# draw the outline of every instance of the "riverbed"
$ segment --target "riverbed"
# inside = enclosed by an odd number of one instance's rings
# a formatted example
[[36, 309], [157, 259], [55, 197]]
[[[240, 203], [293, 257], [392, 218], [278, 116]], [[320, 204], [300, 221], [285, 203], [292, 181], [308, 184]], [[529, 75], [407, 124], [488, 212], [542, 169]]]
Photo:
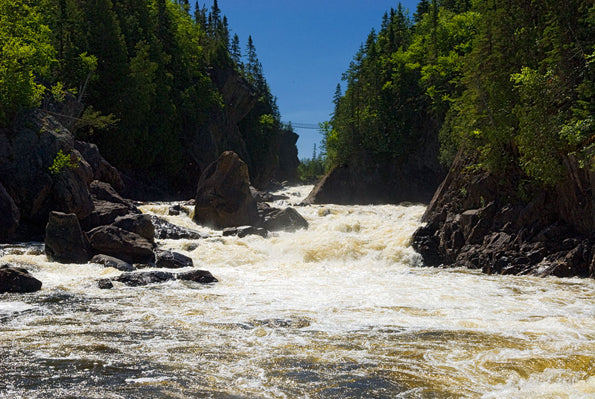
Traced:
[[[23, 266], [43, 282], [43, 289], [35, 294], [0, 294], [0, 398], [184, 398], [189, 397], [246, 398], [595, 398], [595, 281], [591, 279], [565, 279], [512, 276], [490, 276], [464, 269], [426, 268], [409, 243], [425, 209], [422, 205], [345, 206], [321, 205], [295, 208], [310, 222], [309, 230], [273, 233], [270, 237], [222, 237], [220, 233], [194, 224], [188, 215], [168, 216], [169, 203], [148, 203], [140, 207], [144, 213], [157, 214], [176, 224], [197, 229], [210, 237], [197, 240], [160, 240], [160, 246], [190, 256], [198, 268], [209, 270], [220, 282], [208, 285], [179, 281], [133, 288], [116, 283], [112, 290], [99, 290], [96, 279], [115, 277], [121, 272], [95, 264], [71, 265], [48, 262], [39, 243], [0, 247], [0, 261]], [[309, 192], [310, 185], [283, 190], [288, 199], [273, 204], [279, 207], [297, 203]]]

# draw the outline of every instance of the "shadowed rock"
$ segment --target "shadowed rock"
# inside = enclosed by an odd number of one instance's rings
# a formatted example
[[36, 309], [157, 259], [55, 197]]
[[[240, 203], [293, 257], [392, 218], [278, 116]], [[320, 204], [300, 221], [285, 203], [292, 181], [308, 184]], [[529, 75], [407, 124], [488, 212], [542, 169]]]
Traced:
[[143, 237], [115, 226], [99, 226], [88, 233], [91, 246], [96, 253], [104, 254], [116, 257], [130, 263], [153, 263], [155, 259], [153, 251], [153, 244]]
[[34, 292], [40, 290], [42, 286], [42, 282], [31, 276], [27, 270], [22, 268], [14, 267], [10, 265], [2, 265], [0, 268], [0, 293], [25, 293]]
[[45, 242], [45, 252], [50, 260], [65, 263], [76, 263], [80, 264], [85, 263], [90, 259], [90, 250], [88, 241], [79, 224], [78, 219], [75, 214], [67, 214], [59, 212], [50, 212], [49, 219], [46, 227]]
[[226, 151], [219, 158], [206, 169], [199, 180], [196, 198], [194, 221], [200, 224], [221, 228], [256, 224], [258, 217], [256, 202], [252, 196], [250, 189], [248, 167], [234, 152]]
[[191, 258], [177, 252], [169, 251], [158, 251], [156, 254], [156, 267], [161, 268], [180, 268], [189, 267], [193, 266], [193, 262]]
[[107, 255], [102, 254], [98, 254], [93, 257], [90, 261], [92, 263], [100, 264], [106, 267], [111, 267], [117, 269], [121, 271], [125, 271], [127, 272], [135, 270], [134, 266], [129, 263], [117, 258]]

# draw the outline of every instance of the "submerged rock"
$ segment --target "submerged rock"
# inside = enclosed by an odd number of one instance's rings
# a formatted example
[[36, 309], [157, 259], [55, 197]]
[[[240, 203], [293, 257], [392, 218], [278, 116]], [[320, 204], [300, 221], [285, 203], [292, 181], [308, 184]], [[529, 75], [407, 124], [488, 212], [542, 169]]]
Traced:
[[268, 235], [268, 231], [266, 229], [253, 226], [241, 226], [239, 227], [233, 227], [227, 228], [222, 231], [222, 236], [238, 236], [240, 239], [249, 235], [257, 235], [267, 239]]
[[5, 265], [0, 266], [0, 293], [28, 293], [38, 291], [42, 288], [42, 282], [30, 275], [26, 269], [5, 264]]

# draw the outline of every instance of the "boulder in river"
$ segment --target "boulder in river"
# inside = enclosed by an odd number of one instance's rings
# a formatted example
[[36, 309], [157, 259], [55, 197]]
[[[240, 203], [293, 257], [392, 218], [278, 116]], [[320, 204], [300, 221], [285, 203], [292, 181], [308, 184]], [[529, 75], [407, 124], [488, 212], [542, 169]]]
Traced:
[[122, 229], [118, 227], [109, 225], [110, 226], [100, 226], [88, 232], [90, 242], [93, 249], [96, 253], [110, 255], [130, 263], [153, 263], [155, 260], [153, 249], [154, 245], [145, 238], [135, 233]]
[[92, 263], [100, 264], [106, 267], [111, 267], [121, 271], [125, 271], [127, 272], [135, 270], [133, 265], [120, 259], [107, 255], [99, 254], [92, 257], [90, 261]]
[[207, 167], [199, 180], [196, 197], [194, 221], [200, 224], [221, 228], [256, 224], [258, 217], [256, 202], [251, 194], [248, 167], [235, 152], [227, 151], [220, 156], [218, 160]]
[[90, 257], [90, 250], [89, 243], [87, 238], [81, 229], [77, 216], [73, 213], [67, 214], [60, 212], [50, 212], [49, 219], [46, 227], [45, 240], [45, 250], [46, 254], [50, 260], [65, 263], [75, 263], [82, 264], [87, 262]]
[[26, 293], [38, 291], [42, 288], [42, 282], [30, 275], [26, 269], [12, 266], [10, 265], [2, 265], [0, 268], [0, 293]]
[[295, 209], [290, 207], [283, 209], [278, 209], [270, 208], [273, 209], [264, 216], [263, 227], [270, 231], [276, 231], [280, 230], [293, 232], [299, 229], [308, 229], [309, 225], [305, 218], [298, 213]]
[[155, 228], [155, 238], [160, 239], [180, 239], [197, 240], [206, 237], [198, 231], [175, 225], [169, 222], [164, 219], [154, 215], [151, 215], [151, 220]]
[[257, 235], [267, 239], [268, 235], [268, 231], [263, 228], [252, 226], [240, 226], [238, 227], [232, 227], [224, 229], [222, 233], [223, 236], [238, 236], [240, 239], [249, 235]]
[[[114, 281], [121, 282], [128, 286], [142, 286], [150, 284], [161, 283], [173, 280], [193, 281], [202, 284], [210, 284], [218, 281], [209, 271], [203, 270], [195, 270], [179, 273], [166, 272], [166, 271], [153, 270], [153, 271], [138, 272], [124, 273], [114, 279]], [[108, 289], [107, 285], [100, 280], [97, 284], [105, 285]]]
[[156, 254], [156, 267], [161, 268], [180, 268], [189, 267], [193, 266], [193, 260], [189, 257], [177, 252], [171, 251], [158, 251]]

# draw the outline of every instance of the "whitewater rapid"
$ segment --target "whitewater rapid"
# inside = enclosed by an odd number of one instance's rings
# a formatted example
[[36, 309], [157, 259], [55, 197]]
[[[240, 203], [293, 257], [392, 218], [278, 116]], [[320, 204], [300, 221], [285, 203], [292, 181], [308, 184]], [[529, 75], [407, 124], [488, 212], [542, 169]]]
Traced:
[[[119, 271], [94, 264], [70, 266], [47, 261], [41, 244], [0, 247], [0, 261], [24, 266], [44, 284], [41, 292], [23, 295], [0, 294], [0, 398], [43, 398], [66, 397], [89, 398], [202, 397], [227, 398], [504, 398], [595, 398], [595, 281], [588, 279], [565, 279], [483, 275], [475, 270], [424, 268], [420, 257], [410, 247], [411, 235], [419, 225], [424, 206], [353, 206], [321, 205], [295, 208], [309, 221], [310, 228], [293, 233], [278, 232], [265, 239], [259, 236], [221, 237], [220, 233], [194, 224], [189, 215], [168, 216], [169, 203], [143, 204], [142, 212], [156, 214], [176, 224], [198, 230], [210, 237], [198, 240], [160, 240], [160, 246], [191, 256], [196, 267], [209, 270], [220, 282], [205, 286], [191, 282], [177, 281], [143, 287], [128, 287], [115, 283], [113, 290], [100, 290], [94, 281], [119, 275]], [[280, 207], [298, 203], [311, 189], [310, 185], [283, 190], [288, 199], [273, 204]]]

